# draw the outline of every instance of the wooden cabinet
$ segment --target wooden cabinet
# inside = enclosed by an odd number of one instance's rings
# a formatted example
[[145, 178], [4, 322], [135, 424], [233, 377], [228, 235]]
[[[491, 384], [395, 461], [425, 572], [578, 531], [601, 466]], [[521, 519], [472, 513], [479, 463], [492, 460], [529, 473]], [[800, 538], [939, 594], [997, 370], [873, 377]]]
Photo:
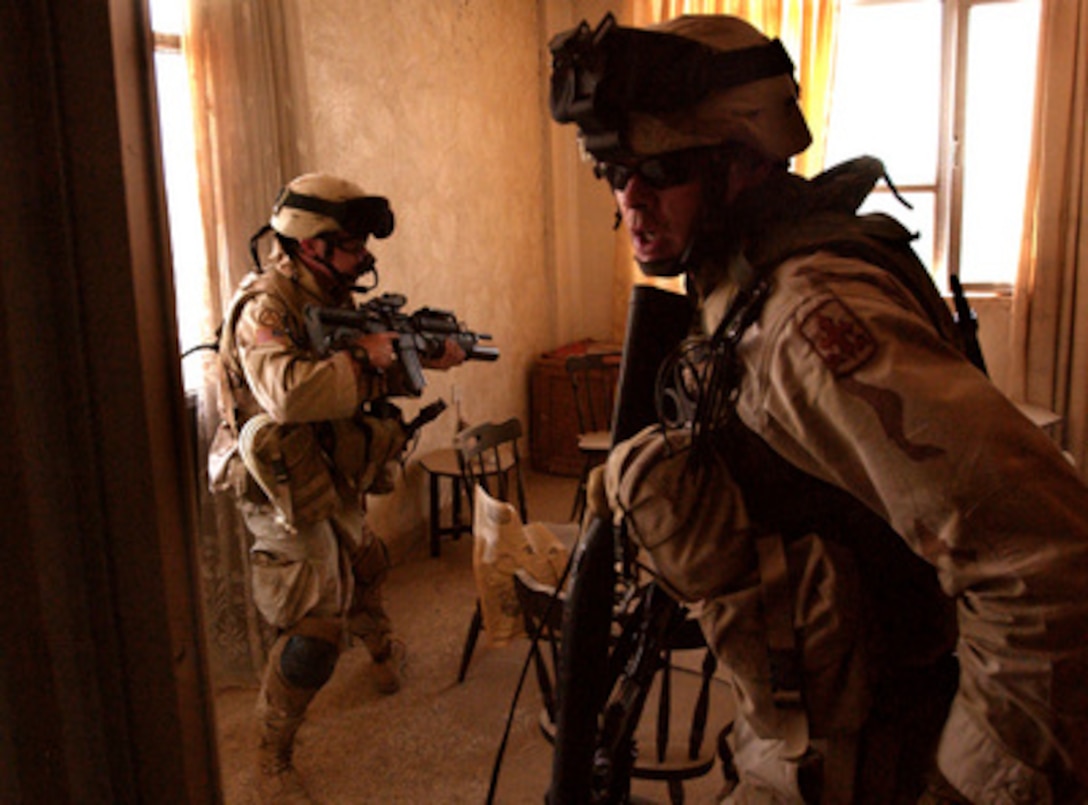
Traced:
[[579, 476], [583, 461], [577, 447], [578, 427], [570, 383], [565, 368], [564, 359], [544, 355], [534, 365], [531, 372], [530, 403], [530, 452], [531, 466], [535, 471], [558, 475]]
[[589, 350], [612, 352], [620, 352], [620, 345], [584, 340], [541, 355], [533, 365], [530, 376], [530, 420], [529, 439], [531, 468], [543, 473], [576, 477], [580, 475], [584, 460], [577, 447], [578, 423], [573, 394], [564, 363], [568, 356]]

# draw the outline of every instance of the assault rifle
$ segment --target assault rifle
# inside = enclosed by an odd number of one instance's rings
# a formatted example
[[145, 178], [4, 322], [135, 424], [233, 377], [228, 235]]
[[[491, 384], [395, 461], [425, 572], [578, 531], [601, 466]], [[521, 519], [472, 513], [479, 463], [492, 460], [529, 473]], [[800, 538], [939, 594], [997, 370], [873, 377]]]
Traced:
[[308, 306], [303, 310], [309, 337], [319, 354], [324, 355], [339, 349], [349, 349], [352, 342], [361, 335], [369, 333], [394, 332], [398, 335], [396, 346], [398, 360], [404, 366], [408, 380], [408, 393], [418, 397], [426, 383], [421, 359], [441, 357], [447, 339], [452, 339], [462, 349], [469, 360], [496, 361], [500, 354], [496, 347], [479, 344], [492, 339], [490, 335], [470, 331], [464, 328], [452, 312], [424, 307], [410, 314], [401, 311], [407, 300], [402, 293], [384, 293], [353, 309]]

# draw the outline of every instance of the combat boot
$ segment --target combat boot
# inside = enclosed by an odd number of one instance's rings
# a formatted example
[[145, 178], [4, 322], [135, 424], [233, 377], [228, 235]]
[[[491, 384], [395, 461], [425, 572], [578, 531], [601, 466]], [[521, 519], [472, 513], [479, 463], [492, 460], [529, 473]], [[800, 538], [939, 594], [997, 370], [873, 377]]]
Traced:
[[257, 787], [262, 803], [307, 803], [312, 802], [292, 762], [295, 738], [310, 702], [332, 673], [339, 650], [336, 644], [315, 635], [336, 636], [340, 628], [338, 621], [313, 619], [300, 622], [292, 633], [281, 635], [271, 649], [257, 704], [257, 712], [260, 728], [257, 762]]
[[256, 786], [257, 802], [261, 805], [305, 805], [313, 802], [299, 774], [292, 763], [295, 734], [303, 720], [301, 716], [296, 718], [278, 718], [267, 716], [262, 720], [258, 757]]
[[379, 692], [384, 695], [391, 695], [399, 691], [402, 685], [402, 680], [406, 664], [406, 646], [401, 640], [391, 639], [387, 643], [388, 647], [385, 651], [373, 656], [372, 675]]

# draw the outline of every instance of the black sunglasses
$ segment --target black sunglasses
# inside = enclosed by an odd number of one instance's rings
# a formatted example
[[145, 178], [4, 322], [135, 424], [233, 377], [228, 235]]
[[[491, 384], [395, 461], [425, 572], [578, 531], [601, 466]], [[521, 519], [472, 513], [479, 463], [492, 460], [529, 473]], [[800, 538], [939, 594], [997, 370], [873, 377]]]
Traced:
[[709, 149], [698, 148], [670, 152], [645, 158], [634, 163], [597, 162], [594, 168], [596, 177], [605, 179], [614, 191], [622, 191], [636, 174], [653, 188], [661, 190], [687, 183], [693, 179], [698, 168], [705, 164], [705, 155]]

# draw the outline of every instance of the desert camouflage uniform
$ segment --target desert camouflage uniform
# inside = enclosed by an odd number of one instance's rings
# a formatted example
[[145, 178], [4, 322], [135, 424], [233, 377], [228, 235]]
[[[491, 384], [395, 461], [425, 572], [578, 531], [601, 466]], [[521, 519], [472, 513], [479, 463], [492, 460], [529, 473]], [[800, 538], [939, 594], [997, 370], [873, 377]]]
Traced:
[[[366, 525], [365, 500], [397, 445], [386, 440], [376, 467], [370, 466], [368, 450], [382, 440], [360, 427], [360, 404], [398, 392], [405, 382], [396, 368], [383, 375], [366, 368], [360, 381], [350, 351], [336, 351], [321, 359], [310, 344], [303, 316], [304, 305], [351, 306], [350, 298], [335, 298], [318, 284], [311, 272], [295, 263], [277, 246], [265, 271], [248, 274], [239, 287], [224, 325], [221, 348], [225, 368], [220, 397], [223, 422], [210, 451], [211, 477], [218, 488], [233, 490], [253, 541], [251, 555], [254, 602], [264, 618], [277, 630], [278, 638], [272, 646], [258, 704], [263, 722], [262, 746], [274, 749], [261, 764], [289, 766], [292, 740], [310, 700], [331, 674], [337, 656], [353, 635], [363, 641], [377, 663], [388, 661], [392, 647], [390, 621], [381, 602], [381, 586], [390, 564], [385, 544]], [[279, 497], [275, 478], [264, 477], [265, 492], [243, 460], [238, 440], [248, 424], [269, 424], [253, 438], [256, 446], [271, 433], [271, 446], [281, 453], [293, 485]], [[286, 645], [295, 635], [318, 640], [327, 650], [316, 659], [309, 657], [285, 677], [280, 661]], [[354, 462], [355, 472], [344, 472], [341, 464]]]
[[[845, 217], [828, 187], [820, 193], [792, 177], [755, 191], [756, 219], [747, 255], [773, 254], [779, 242], [788, 256], [773, 272], [771, 294], [736, 350], [744, 370], [733, 420], [719, 432], [717, 456], [693, 475], [686, 461], [690, 432], [648, 429], [616, 449], [607, 467], [611, 509], [626, 512], [633, 536], [647, 548], [667, 585], [696, 607], [709, 640], [733, 675], [739, 702], [737, 764], [745, 780], [735, 802], [796, 802], [813, 747], [825, 756], [824, 781], [849, 801], [883, 801], [872, 793], [892, 790], [875, 778], [896, 764], [879, 756], [934, 743], [940, 772], [971, 802], [1044, 803], [1082, 802], [1088, 785], [1088, 490], [1059, 449], [950, 344], [947, 328], [898, 277], [843, 248], [788, 248], [797, 226], [806, 223], [831, 241]], [[795, 639], [803, 660], [803, 708], [778, 702], [771, 669], [775, 653]], [[715, 280], [703, 276], [705, 329], [713, 332], [735, 290], [737, 259]], [[942, 733], [896, 738], [888, 729], [926, 721], [925, 706]], [[788, 588], [785, 631], [776, 627], [776, 569]], [[951, 647], [958, 662], [958, 686], [941, 693]], [[902, 697], [900, 714], [881, 714], [891, 693]], [[953, 622], [935, 592], [937, 584], [956, 609]]]

